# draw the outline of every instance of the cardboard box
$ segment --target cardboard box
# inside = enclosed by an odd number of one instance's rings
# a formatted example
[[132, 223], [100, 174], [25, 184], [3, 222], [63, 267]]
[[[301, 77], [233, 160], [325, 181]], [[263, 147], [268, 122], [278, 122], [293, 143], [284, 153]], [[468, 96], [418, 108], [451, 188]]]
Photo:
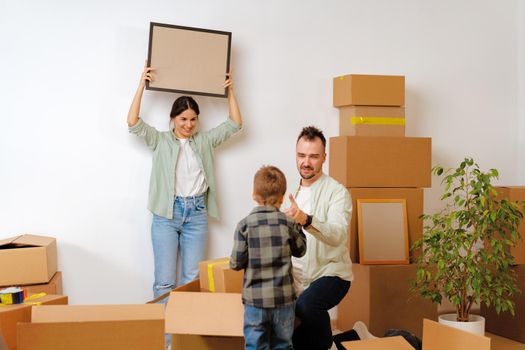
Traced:
[[350, 74], [333, 78], [333, 103], [335, 107], [354, 105], [383, 106], [404, 106], [405, 92], [405, 76], [370, 75]]
[[371, 137], [342, 136], [330, 138], [329, 165], [329, 174], [346, 187], [384, 187], [388, 188], [399, 187], [406, 188], [431, 187], [431, 138], [397, 137]]
[[481, 306], [481, 314], [485, 319], [485, 323], [486, 331], [507, 338], [524, 343], [525, 343], [525, 265], [518, 265], [513, 267], [513, 268], [517, 275], [517, 284], [522, 293], [513, 298], [515, 305], [515, 316], [512, 316], [509, 312], [501, 313], [498, 315], [494, 307], [487, 308], [483, 303]]
[[422, 318], [437, 319], [437, 305], [417, 295], [410, 292], [410, 284], [416, 275], [416, 268], [415, 264], [405, 265], [367, 265], [353, 264], [352, 268], [354, 276], [354, 280], [348, 293], [338, 306], [338, 314], [337, 325], [339, 330], [344, 331], [351, 330], [355, 322], [361, 321], [368, 325], [370, 332], [379, 337], [383, 336], [388, 329], [399, 329], [406, 330], [420, 337], [422, 333]]
[[208, 350], [215, 349], [240, 350], [244, 349], [243, 332], [244, 309], [241, 294], [231, 293], [183, 292], [173, 291], [170, 295], [166, 310], [166, 333], [172, 333], [172, 350]]
[[18, 285], [42, 283], [48, 283], [51, 279], [57, 270], [57, 251], [55, 238], [43, 236], [31, 235], [27, 234], [6, 239], [0, 241], [0, 266], [7, 266], [11, 268], [0, 269], [0, 285]]
[[[495, 188], [498, 192], [497, 200], [506, 199], [512, 201], [525, 201], [525, 186], [501, 186]], [[525, 264], [525, 220], [523, 220], [520, 225], [518, 229], [521, 236], [521, 239], [515, 247], [511, 248], [511, 252], [514, 257], [516, 264]]]
[[220, 258], [218, 259], [213, 259], [199, 262], [200, 278], [200, 283], [201, 291], [228, 293], [242, 293], [243, 271], [234, 271], [229, 268], [229, 258]]
[[[357, 199], [405, 199], [406, 203], [408, 223], [409, 243], [410, 247], [417, 240], [422, 237], [423, 227], [423, 221], [419, 218], [423, 213], [423, 189], [419, 188], [349, 188], [352, 199], [352, 215], [349, 230], [349, 250], [352, 262], [359, 263], [358, 221], [357, 220]], [[411, 251], [411, 257], [415, 257]]]
[[394, 337], [390, 337], [374, 339], [370, 339], [357, 341], [353, 341], [343, 342], [342, 345], [348, 350], [386, 350], [384, 349], [393, 350], [415, 350], [402, 336], [396, 336]]
[[502, 337], [486, 332], [485, 335], [491, 339], [491, 350], [525, 350], [525, 344], [521, 343]]
[[[59, 271], [57, 271], [52, 278], [48, 283], [38, 284], [22, 285], [18, 286], [25, 289], [27, 293], [31, 294], [42, 293], [57, 295], [63, 294], [62, 279], [62, 273]], [[5, 288], [10, 286], [2, 286], [0, 289]]]
[[339, 136], [362, 136], [375, 137], [379, 136], [388, 137], [405, 137], [405, 107], [399, 107], [363, 106], [347, 106], [339, 108]]
[[[31, 310], [33, 306], [32, 304], [17, 304], [15, 305], [0, 306], [0, 331], [9, 350], [10, 349], [17, 349], [17, 322], [31, 322]], [[68, 302], [68, 297], [61, 295], [47, 295], [40, 298], [32, 300], [32, 302], [39, 302], [45, 305], [66, 305]]]
[[164, 304], [138, 304], [136, 305], [83, 305], [61, 306], [41, 306], [32, 310], [32, 322], [18, 324], [18, 336], [19, 350], [68, 350], [73, 348], [79, 350], [103, 349], [120, 350], [130, 349], [165, 350], [164, 321]]
[[441, 324], [431, 320], [425, 319], [423, 326], [423, 336], [422, 343], [425, 350], [491, 350], [491, 339], [485, 336], [481, 336]]

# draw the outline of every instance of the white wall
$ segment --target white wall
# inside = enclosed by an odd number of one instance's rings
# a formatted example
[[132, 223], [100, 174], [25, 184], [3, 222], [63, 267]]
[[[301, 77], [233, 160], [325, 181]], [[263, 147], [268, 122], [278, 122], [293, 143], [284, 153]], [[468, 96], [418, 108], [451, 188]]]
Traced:
[[[483, 168], [495, 167], [500, 170], [502, 183], [516, 182], [518, 170], [517, 159], [517, 0], [503, 2], [495, 0], [400, 0], [264, 1], [204, 0], [182, 1], [154, 0], [146, 2], [106, 1], [73, 2], [54, 0], [0, 2], [1, 131], [0, 144], [0, 238], [27, 232], [57, 236], [59, 247], [59, 264], [64, 274], [64, 287], [72, 303], [141, 302], [150, 299], [153, 267], [149, 231], [151, 217], [146, 207], [151, 154], [141, 142], [126, 131], [126, 115], [146, 56], [150, 21], [233, 31], [233, 61], [237, 95], [245, 121], [244, 131], [218, 150], [216, 164], [222, 220], [210, 223], [209, 257], [229, 255], [235, 223], [249, 212], [252, 175], [262, 164], [274, 164], [295, 176], [294, 153], [295, 138], [302, 126], [315, 123], [329, 136], [337, 135], [337, 110], [331, 106], [332, 77], [347, 73], [398, 74], [406, 75], [407, 136], [429, 136], [433, 138], [433, 162], [449, 167], [468, 154], [474, 157]], [[160, 129], [167, 129], [169, 108], [176, 94], [145, 91], [142, 117]], [[224, 99], [198, 97], [204, 130], [224, 120], [228, 108]], [[426, 193], [426, 211], [439, 208], [437, 183]]]
[[525, 1], [518, 1], [517, 21], [518, 25], [518, 75], [517, 73], [518, 81], [518, 94], [517, 92], [518, 100], [518, 140], [519, 150], [518, 154], [519, 174], [519, 180], [521, 185], [525, 184]]

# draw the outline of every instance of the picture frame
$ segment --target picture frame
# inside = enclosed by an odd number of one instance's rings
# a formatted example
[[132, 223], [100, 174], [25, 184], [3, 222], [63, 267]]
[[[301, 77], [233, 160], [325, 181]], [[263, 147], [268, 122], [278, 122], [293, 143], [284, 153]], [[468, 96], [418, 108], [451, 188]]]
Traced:
[[150, 27], [148, 51], [148, 66], [154, 68], [153, 75], [155, 80], [146, 83], [146, 89], [151, 90], [217, 97], [227, 97], [227, 90], [222, 86], [227, 77], [230, 67], [231, 39], [233, 33], [230, 32], [151, 22]]
[[392, 264], [409, 264], [409, 244], [406, 199], [357, 199], [357, 206], [358, 231], [359, 251], [359, 262], [362, 264], [382, 264], [387, 265]]

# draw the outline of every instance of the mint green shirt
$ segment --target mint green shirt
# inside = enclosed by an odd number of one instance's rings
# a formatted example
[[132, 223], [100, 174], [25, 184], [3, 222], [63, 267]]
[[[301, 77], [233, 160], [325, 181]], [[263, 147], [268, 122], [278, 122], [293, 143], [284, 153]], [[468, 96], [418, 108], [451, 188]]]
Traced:
[[[142, 138], [146, 144], [153, 152], [152, 167], [150, 179], [148, 209], [155, 214], [169, 219], [173, 219], [173, 205], [175, 194], [175, 171], [180, 148], [180, 142], [171, 130], [160, 132], [140, 119], [138, 123], [128, 128], [130, 132]], [[206, 193], [206, 202], [208, 213], [211, 217], [218, 219], [219, 217], [215, 179], [213, 170], [214, 160], [214, 149], [242, 128], [229, 118], [225, 122], [206, 132], [197, 132], [189, 139], [189, 143], [204, 174], [208, 189]]]

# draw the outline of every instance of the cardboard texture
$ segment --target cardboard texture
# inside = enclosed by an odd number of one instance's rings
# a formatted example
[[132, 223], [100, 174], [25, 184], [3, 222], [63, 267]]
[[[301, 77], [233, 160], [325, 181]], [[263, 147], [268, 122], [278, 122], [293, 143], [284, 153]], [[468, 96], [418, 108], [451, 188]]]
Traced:
[[431, 187], [431, 138], [397, 137], [364, 137], [340, 136], [330, 138], [329, 167], [329, 174], [346, 187], [371, 187], [394, 188], [399, 187], [406, 188]]
[[[419, 218], [423, 213], [423, 189], [417, 188], [349, 188], [352, 200], [352, 207], [353, 207], [349, 231], [349, 250], [352, 262], [359, 263], [358, 221], [357, 218], [357, 199], [392, 199], [401, 198], [406, 200], [408, 224], [409, 246], [422, 237], [423, 225], [423, 221]], [[412, 258], [416, 256], [415, 252], [409, 252]]]
[[498, 315], [494, 307], [487, 308], [486, 305], [482, 304], [480, 313], [485, 319], [485, 323], [486, 331], [491, 333], [523, 343], [525, 343], [525, 265], [518, 265], [513, 267], [513, 268], [517, 275], [517, 286], [523, 292], [512, 299], [515, 303], [515, 316], [513, 316], [509, 313], [502, 313]]
[[244, 309], [242, 302], [241, 294], [230, 293], [182, 292], [173, 291], [170, 296], [166, 309], [166, 333], [172, 333], [172, 350], [187, 349], [197, 350], [214, 349], [243, 349], [243, 331]]
[[[499, 192], [497, 197], [499, 200], [504, 199], [511, 201], [525, 201], [525, 186], [503, 186], [494, 188]], [[511, 248], [511, 252], [514, 257], [516, 264], [525, 264], [525, 220], [523, 220], [520, 225], [518, 230], [519, 230], [521, 237], [520, 241], [518, 243], [515, 247]]]
[[339, 136], [359, 136], [376, 137], [380, 136], [387, 137], [405, 137], [405, 107], [399, 107], [363, 106], [347, 106], [339, 108]]
[[217, 258], [219, 259], [214, 259], [202, 261], [199, 264], [199, 275], [201, 291], [229, 293], [242, 293], [243, 271], [234, 271], [229, 268], [229, 258]]
[[[25, 289], [27, 293], [31, 294], [42, 293], [57, 295], [63, 294], [62, 279], [62, 273], [59, 271], [57, 271], [52, 278], [48, 283], [39, 284], [21, 285], [18, 286]], [[1, 289], [9, 286], [4, 286], [0, 288]]]
[[148, 59], [149, 66], [154, 68], [153, 81], [147, 84], [147, 88], [153, 90], [169, 91], [220, 97], [226, 97], [226, 91], [223, 85], [229, 70], [229, 61], [231, 41], [231, 33], [219, 31], [170, 25], [158, 23], [151, 23]]
[[165, 346], [164, 333], [164, 305], [158, 304], [139, 304], [135, 305], [83, 305], [61, 306], [44, 306], [32, 309], [32, 322], [18, 324], [18, 341], [20, 350], [68, 350], [73, 347], [80, 350], [97, 349], [123, 350], [125, 349], [164, 350]]
[[423, 323], [423, 336], [422, 343], [425, 350], [491, 350], [491, 339], [485, 336], [481, 336], [441, 324], [431, 320], [425, 319]]
[[354, 280], [348, 293], [338, 306], [337, 328], [343, 332], [352, 329], [355, 321], [363, 321], [373, 335], [381, 336], [389, 329], [404, 329], [420, 337], [422, 333], [422, 318], [437, 319], [437, 306], [431, 302], [409, 291], [411, 281], [415, 279], [416, 265], [367, 265], [353, 264], [352, 268], [354, 276]]
[[[17, 323], [22, 322], [31, 322], [31, 311], [33, 307], [37, 308], [42, 306], [35, 306], [27, 304], [18, 304], [16, 305], [0, 306], [0, 332], [3, 336], [8, 349], [17, 349]], [[64, 305], [68, 303], [68, 297], [60, 295], [47, 295], [45, 296], [34, 300], [34, 302], [40, 302], [45, 305]]]
[[392, 265], [405, 264], [409, 263], [408, 229], [405, 199], [358, 199], [357, 202], [360, 264], [388, 264]]
[[385, 106], [404, 106], [405, 92], [405, 76], [381, 75], [372, 75], [350, 74], [333, 78], [333, 106], [338, 107], [352, 105]]
[[16, 269], [0, 269], [0, 285], [18, 285], [42, 283], [48, 283], [51, 279], [57, 270], [57, 251], [55, 238], [35, 235], [27, 234], [6, 239], [0, 241], [0, 266], [16, 266]]
[[394, 337], [389, 337], [383, 338], [354, 341], [343, 342], [342, 345], [348, 350], [415, 350], [403, 337], [399, 336]]

